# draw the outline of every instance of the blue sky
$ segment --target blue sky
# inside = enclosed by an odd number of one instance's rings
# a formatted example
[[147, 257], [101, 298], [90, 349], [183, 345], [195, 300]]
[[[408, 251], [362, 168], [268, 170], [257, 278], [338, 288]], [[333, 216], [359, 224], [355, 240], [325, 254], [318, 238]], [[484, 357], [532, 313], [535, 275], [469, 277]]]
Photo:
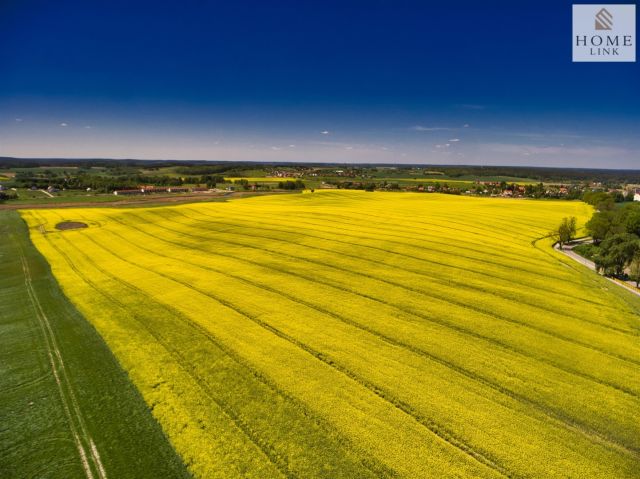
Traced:
[[402, 1], [219, 2], [200, 0], [177, 2], [117, 1], [55, 1], [5, 0], [0, 2], [0, 156], [155, 158], [167, 159], [430, 163], [640, 168], [640, 68], [637, 63], [571, 63], [571, 2], [561, 1], [406, 2]]

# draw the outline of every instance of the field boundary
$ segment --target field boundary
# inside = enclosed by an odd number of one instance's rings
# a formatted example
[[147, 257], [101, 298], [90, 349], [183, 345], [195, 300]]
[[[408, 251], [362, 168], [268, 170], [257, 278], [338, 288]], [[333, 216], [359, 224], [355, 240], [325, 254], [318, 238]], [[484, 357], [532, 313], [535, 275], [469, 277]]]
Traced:
[[282, 191], [258, 192], [246, 191], [240, 192], [229, 192], [214, 194], [200, 194], [173, 196], [151, 196], [140, 198], [109, 201], [81, 201], [75, 202], [23, 203], [16, 204], [8, 203], [0, 203], [0, 210], [60, 209], [87, 208], [105, 208], [160, 207], [170, 205], [190, 204], [206, 202], [214, 202], [227, 201], [230, 199], [241, 199], [254, 196], [260, 196], [290, 194], [296, 194], [296, 192]]
[[556, 250], [575, 261], [581, 264], [605, 279], [623, 288], [636, 295], [640, 296], [640, 289], [635, 288], [632, 286], [626, 284], [620, 280], [601, 275], [596, 271], [596, 267], [594, 262], [575, 253], [571, 250], [560, 249], [557, 243], [552, 246]]
[[27, 222], [25, 216], [13, 211], [0, 211], [0, 299], [0, 414], [0, 476], [10, 478], [61, 477], [91, 479], [134, 478], [141, 479], [162, 477], [185, 478], [191, 477], [183, 460], [179, 457], [129, 376], [92, 322], [80, 312], [65, 292], [53, 266], [42, 253], [38, 243], [42, 229]]
[[52, 372], [56, 382], [61, 400], [80, 458], [87, 479], [94, 479], [93, 471], [101, 479], [106, 479], [107, 475], [96, 446], [88, 431], [80, 408], [72, 387], [63, 359], [48, 318], [42, 307], [32, 284], [30, 269], [22, 248], [18, 241], [20, 258], [30, 301], [36, 314], [45, 342]]
[[[558, 242], [554, 242], [552, 245], [552, 249], [560, 253], [564, 256], [583, 266], [594, 273], [598, 276], [628, 291], [633, 294], [640, 296], [640, 291], [613, 278], [601, 275], [596, 270], [595, 263], [575, 253], [571, 250], [566, 250], [558, 248]], [[537, 246], [537, 242], [552, 237], [552, 235], [546, 235], [532, 240], [531, 244], [538, 249], [543, 251], [545, 251]], [[551, 254], [548, 251], [547, 254]]]

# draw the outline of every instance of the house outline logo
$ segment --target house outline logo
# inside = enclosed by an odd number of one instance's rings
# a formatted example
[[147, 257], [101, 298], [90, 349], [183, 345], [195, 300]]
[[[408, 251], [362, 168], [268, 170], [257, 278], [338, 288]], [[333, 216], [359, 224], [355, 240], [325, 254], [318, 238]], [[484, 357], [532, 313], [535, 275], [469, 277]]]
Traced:
[[611, 13], [607, 9], [603, 7], [595, 16], [595, 30], [611, 30], [613, 26], [613, 17]]
[[572, 4], [572, 62], [636, 62], [636, 4]]

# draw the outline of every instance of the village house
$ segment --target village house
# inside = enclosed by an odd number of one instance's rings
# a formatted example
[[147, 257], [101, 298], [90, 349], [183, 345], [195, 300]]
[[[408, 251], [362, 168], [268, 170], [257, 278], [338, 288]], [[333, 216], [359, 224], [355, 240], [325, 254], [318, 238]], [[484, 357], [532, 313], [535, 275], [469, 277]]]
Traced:
[[480, 181], [476, 180], [475, 183], [481, 185], [485, 186], [498, 187], [500, 186], [500, 182], [496, 181]]

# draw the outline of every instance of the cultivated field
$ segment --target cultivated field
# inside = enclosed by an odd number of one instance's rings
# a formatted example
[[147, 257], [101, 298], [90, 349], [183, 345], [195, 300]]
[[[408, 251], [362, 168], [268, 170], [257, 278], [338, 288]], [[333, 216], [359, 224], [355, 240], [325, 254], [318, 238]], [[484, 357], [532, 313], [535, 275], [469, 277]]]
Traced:
[[5, 479], [43, 478], [56, 479], [85, 478], [89, 479], [130, 478], [188, 477], [186, 470], [149, 411], [144, 401], [96, 331], [62, 294], [46, 262], [30, 242], [26, 227], [17, 212], [0, 212], [0, 478]]
[[[346, 477], [510, 477], [637, 478], [640, 470], [640, 300], [552, 250], [544, 236], [566, 216], [576, 216], [582, 225], [592, 212], [586, 203], [489, 199], [434, 195], [326, 191], [296, 195], [258, 197], [217, 203], [130, 209], [25, 210], [33, 241], [49, 261], [66, 295], [96, 328], [130, 376], [192, 473], [198, 477]], [[54, 227], [60, 221], [81, 221], [89, 228], [60, 231]]]

